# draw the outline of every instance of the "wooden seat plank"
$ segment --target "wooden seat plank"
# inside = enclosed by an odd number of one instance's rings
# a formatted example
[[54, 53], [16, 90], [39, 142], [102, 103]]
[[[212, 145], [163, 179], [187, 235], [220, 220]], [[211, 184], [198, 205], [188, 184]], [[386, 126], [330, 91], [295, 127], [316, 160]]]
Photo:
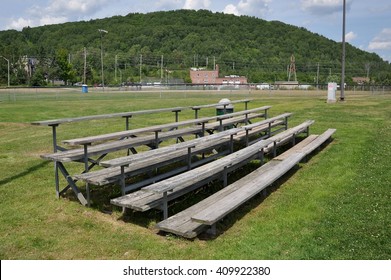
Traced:
[[[134, 172], [138, 169], [143, 169], [141, 167], [154, 166], [158, 163], [163, 164], [167, 158], [167, 162], [174, 159], [178, 161], [182, 159], [187, 155], [186, 149], [181, 152], [174, 152], [180, 149], [185, 149], [188, 147], [199, 145], [206, 143], [206, 147], [199, 146], [197, 149], [193, 149], [193, 153], [198, 153], [205, 149], [209, 146], [213, 147], [226, 143], [229, 139], [229, 135], [234, 135], [238, 133], [243, 132], [243, 129], [236, 128], [215, 134], [187, 141], [183, 143], [148, 151], [140, 154], [132, 155], [101, 162], [100, 165], [107, 167], [125, 166], [131, 164], [132, 168], [126, 168], [125, 171], [126, 174]], [[121, 174], [119, 169], [107, 169], [96, 171], [74, 176], [76, 178], [98, 186], [118, 181], [119, 177]], [[252, 124], [251, 129], [256, 131], [257, 125], [267, 125], [267, 120]], [[275, 121], [279, 119], [284, 118], [290, 115], [290, 113], [270, 118], [270, 121]], [[152, 164], [154, 158], [160, 158], [155, 164]], [[219, 138], [225, 138], [220, 140], [217, 142], [212, 142]], [[244, 133], [239, 137], [245, 137]], [[145, 160], [145, 158], [149, 158], [151, 160]]]
[[[178, 125], [178, 116], [181, 111], [185, 109], [189, 109], [192, 107], [175, 107], [173, 108], [164, 108], [131, 112], [127, 112], [78, 117], [74, 118], [67, 118], [43, 121], [32, 122], [32, 125], [50, 126], [52, 130], [52, 138], [53, 152], [64, 151], [67, 149], [58, 145], [57, 140], [57, 129], [60, 124], [67, 123], [105, 119], [117, 117], [121, 117], [126, 119], [125, 128], [129, 132], [129, 120], [133, 115], [150, 114], [161, 112], [166, 112], [170, 111], [175, 113], [175, 120]], [[56, 195], [59, 196], [71, 187], [79, 199], [80, 202], [84, 205], [86, 201], [78, 189], [74, 181], [69, 179], [70, 178], [69, 173], [62, 163], [54, 160], [54, 171]], [[75, 161], [84, 162], [84, 172], [88, 172], [90, 168], [94, 167], [106, 154], [101, 154], [99, 158], [95, 160], [88, 158], [88, 145], [92, 144], [89, 139], [80, 139], [81, 143], [69, 143], [76, 145], [84, 145], [84, 159]], [[69, 184], [60, 191], [60, 186], [59, 175], [61, 173]], [[157, 135], [162, 130], [157, 129], [153, 131], [155, 134], [155, 146], [157, 146], [159, 141]], [[194, 124], [201, 124], [203, 125], [210, 120], [197, 120]], [[89, 197], [88, 184], [87, 187], [87, 203], [89, 206]], [[250, 100], [242, 100], [245, 104], [245, 108], [247, 111], [247, 105]], [[129, 136], [120, 137], [120, 139], [133, 136], [133, 134], [127, 135]], [[201, 108], [195, 109], [197, 119], [197, 114], [200, 109]], [[101, 135], [100, 137], [99, 135], [97, 141], [102, 141]], [[203, 129], [200, 135], [203, 136], [205, 131]], [[179, 127], [173, 127], [170, 129], [176, 129]], [[267, 113], [267, 109], [265, 109], [265, 116]], [[88, 165], [90, 161], [92, 164]]]
[[[165, 192], [166, 193], [173, 197], [175, 192], [179, 190], [183, 193], [191, 190], [190, 187], [201, 182], [212, 180], [223, 175], [227, 168], [236, 168], [246, 163], [252, 159], [259, 157], [262, 149], [267, 147], [271, 144], [280, 139], [284, 139], [288, 135], [292, 136], [303, 130], [307, 126], [311, 125], [314, 121], [307, 121], [302, 124], [288, 130], [288, 134], [283, 136], [277, 135], [266, 140], [262, 140], [252, 145], [217, 160], [165, 180], [143, 188], [139, 192], [150, 192], [159, 196], [148, 196], [148, 198], [158, 198], [159, 200], [157, 205], [161, 205], [163, 201], [162, 196]], [[133, 194], [129, 194], [119, 199], [110, 200], [113, 204], [134, 209], [140, 209], [140, 204]], [[148, 201], [148, 203], [156, 203], [152, 201]], [[169, 201], [170, 197], [167, 198]]]
[[182, 149], [186, 149], [193, 146], [201, 145], [205, 143], [212, 145], [213, 141], [217, 141], [222, 138], [226, 140], [222, 141], [225, 142], [230, 138], [230, 135], [234, 135], [242, 130], [239, 128], [232, 129], [217, 133], [198, 138], [190, 140], [180, 143], [145, 152], [137, 155], [133, 155], [122, 157], [116, 158], [111, 160], [103, 161], [99, 164], [105, 167], [109, 167], [122, 166], [128, 165], [132, 163], [140, 158], [149, 157], [157, 157], [163, 154], [172, 152], [178, 150]]
[[159, 230], [169, 232], [189, 238], [194, 238], [201, 232], [206, 229], [207, 225], [212, 225], [250, 199], [283, 175], [310, 153], [332, 136], [336, 129], [329, 129], [320, 136], [311, 136], [307, 142], [302, 141], [300, 146], [291, 148], [293, 150], [278, 159], [273, 159], [248, 175], [242, 178], [225, 188], [196, 204], [173, 216], [163, 221], [159, 222], [156, 226]]
[[166, 112], [172, 112], [179, 111], [189, 108], [187, 107], [175, 107], [173, 108], [165, 108], [145, 110], [133, 111], [129, 112], [125, 112], [106, 114], [95, 115], [78, 117], [57, 119], [41, 121], [37, 121], [30, 123], [33, 125], [49, 126], [58, 125], [66, 123], [79, 122], [84, 121], [104, 119], [119, 117], [130, 117], [136, 115], [148, 114]]
[[[206, 229], [208, 226], [190, 218], [195, 214], [200, 212], [214, 204], [219, 197], [223, 197], [227, 194], [239, 188], [244, 185], [237, 184], [233, 187], [227, 187], [216, 193], [213, 199], [209, 197], [196, 204], [195, 204], [184, 210], [158, 223], [155, 227], [159, 230], [176, 234], [190, 239], [195, 237]], [[274, 162], [260, 167], [265, 171], [270, 168], [274, 168], [272, 167], [279, 162], [275, 161]], [[243, 183], [252, 179], [243, 177]]]
[[192, 106], [190, 107], [194, 110], [204, 108], [210, 108], [218, 106], [222, 106], [227, 105], [241, 103], [247, 103], [253, 100], [251, 99], [245, 99], [241, 100], [236, 100], [228, 102], [218, 103], [202, 105]]
[[[131, 163], [132, 164], [127, 163], [128, 167], [124, 168], [125, 177], [133, 176], [141, 173], [145, 171], [145, 169], [151, 170], [155, 168], [164, 166], [166, 164], [186, 160], [188, 156], [188, 151], [185, 149], [181, 149], [177, 150], [173, 150], [170, 152], [161, 152], [157, 150], [152, 150], [160, 152], [155, 154], [159, 156], [153, 156], [153, 153], [144, 152], [149, 154], [145, 156], [132, 157]], [[119, 180], [121, 175], [121, 170], [116, 166], [86, 173], [74, 175], [74, 178], [85, 181], [94, 185], [100, 186], [115, 182]], [[205, 152], [221, 146], [223, 143], [227, 143], [230, 139], [223, 138], [212, 140], [202, 145], [198, 145], [191, 150], [192, 155]]]
[[[206, 208], [192, 216], [192, 220], [208, 225], [212, 225], [234, 210], [248, 200], [278, 179], [298, 163], [304, 156], [304, 154], [296, 152], [275, 164], [275, 159], [268, 163], [264, 166], [272, 165], [274, 168], [268, 168], [266, 172], [262, 169], [258, 169], [249, 175], [229, 186], [232, 191], [228, 193], [227, 191], [222, 195], [218, 193], [209, 197], [214, 203], [210, 207]], [[218, 196], [218, 200], [214, 199]]]
[[[104, 154], [125, 149], [142, 145], [153, 144], [156, 140], [155, 135], [146, 135], [144, 136], [131, 138], [109, 142], [88, 147], [88, 157], [92, 156]], [[41, 158], [49, 160], [64, 162], [68, 162], [80, 160], [84, 158], [84, 148], [78, 149], [73, 149], [45, 155], [42, 155]], [[163, 132], [158, 136], [158, 140], [164, 140], [178, 137], [190, 134], [196, 134], [202, 132], [202, 127], [198, 126], [199, 127], [191, 127], [178, 130]]]
[[253, 109], [241, 111], [229, 114], [218, 116], [207, 117], [198, 119], [193, 119], [184, 121], [152, 126], [117, 132], [99, 135], [66, 140], [62, 141], [64, 144], [73, 145], [79, 145], [90, 144], [92, 143], [118, 139], [135, 135], [148, 132], [153, 132], [167, 130], [172, 129], [176, 129], [181, 126], [187, 126], [202, 123], [206, 123], [213, 120], [223, 120], [260, 111], [267, 111], [272, 106], [265, 106]]

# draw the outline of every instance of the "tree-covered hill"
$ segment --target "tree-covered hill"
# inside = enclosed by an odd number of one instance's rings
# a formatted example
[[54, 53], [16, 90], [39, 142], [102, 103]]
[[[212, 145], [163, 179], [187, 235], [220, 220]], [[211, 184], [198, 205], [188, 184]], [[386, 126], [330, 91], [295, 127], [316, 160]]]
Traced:
[[[246, 75], [250, 82], [270, 82], [287, 79], [287, 69], [292, 53], [295, 57], [298, 81], [302, 83], [325, 83], [330, 79], [338, 79], [341, 67], [341, 44], [304, 29], [282, 23], [245, 16], [237, 16], [207, 11], [178, 10], [145, 14], [133, 14], [102, 19], [45, 26], [34, 28], [26, 27], [20, 32], [12, 30], [0, 32], [0, 54], [11, 61], [11, 85], [25, 84], [40, 85], [47, 80], [66, 80], [73, 83], [82, 81], [85, 75], [88, 84], [101, 82], [101, 47], [103, 47], [104, 72], [107, 83], [116, 84], [127, 81], [132, 82], [160, 81], [176, 78], [189, 82], [189, 68], [194, 67], [213, 68], [214, 62], [220, 65], [221, 75]], [[347, 48], [346, 67], [347, 81], [352, 83], [352, 77], [369, 77], [374, 84], [391, 84], [391, 65], [375, 54], [363, 51], [348, 44]], [[0, 62], [0, 84], [7, 84], [7, 63]], [[108, 33], [99, 32], [98, 29], [105, 29]]]

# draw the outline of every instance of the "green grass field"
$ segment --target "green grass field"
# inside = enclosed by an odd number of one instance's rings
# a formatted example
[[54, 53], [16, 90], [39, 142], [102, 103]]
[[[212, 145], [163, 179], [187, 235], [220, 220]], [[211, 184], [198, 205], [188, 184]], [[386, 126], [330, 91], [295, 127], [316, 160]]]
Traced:
[[[223, 92], [93, 92], [84, 95], [74, 90], [0, 90], [0, 259], [7, 259], [391, 259], [391, 93], [346, 92], [346, 103], [326, 104], [326, 92]], [[100, 202], [89, 209], [80, 205], [72, 195], [59, 199], [55, 197], [53, 163], [44, 161], [38, 156], [52, 151], [50, 127], [38, 127], [30, 125], [32, 121], [156, 108], [214, 103], [225, 97], [236, 99], [253, 98], [249, 108], [271, 104], [270, 116], [286, 112], [295, 113], [290, 120], [290, 127], [308, 119], [317, 121], [311, 128], [311, 133], [320, 133], [329, 128], [338, 129], [332, 142], [273, 185], [267, 197], [259, 195], [220, 222], [217, 227], [219, 235], [215, 239], [201, 238], [187, 240], [171, 235], [158, 235], [153, 226], [160, 218], [160, 212], [132, 213], [123, 218], [120, 209], [110, 207], [108, 196], [99, 197], [101, 193], [108, 195], [119, 190], [94, 188], [93, 197]], [[124, 129], [124, 119], [111, 119], [62, 125], [58, 131], [60, 140]], [[132, 128], [174, 121], [173, 114], [164, 113], [159, 115], [138, 116], [131, 119]], [[214, 109], [201, 110], [201, 117], [215, 114]], [[181, 112], [180, 119], [192, 118], [194, 112]], [[189, 206], [189, 202], [182, 201], [172, 209]], [[242, 110], [244, 105], [236, 105], [235, 110]]]

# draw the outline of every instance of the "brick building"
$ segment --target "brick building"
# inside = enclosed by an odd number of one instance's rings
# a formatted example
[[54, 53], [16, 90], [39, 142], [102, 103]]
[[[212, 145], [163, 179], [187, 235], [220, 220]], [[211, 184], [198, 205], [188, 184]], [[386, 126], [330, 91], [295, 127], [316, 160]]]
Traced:
[[234, 75], [226, 76], [222, 78], [219, 77], [219, 67], [217, 64], [215, 70], [206, 70], [202, 68], [191, 68], [190, 71], [190, 77], [193, 84], [207, 84], [228, 85], [232, 85], [247, 84], [247, 79], [246, 77]]

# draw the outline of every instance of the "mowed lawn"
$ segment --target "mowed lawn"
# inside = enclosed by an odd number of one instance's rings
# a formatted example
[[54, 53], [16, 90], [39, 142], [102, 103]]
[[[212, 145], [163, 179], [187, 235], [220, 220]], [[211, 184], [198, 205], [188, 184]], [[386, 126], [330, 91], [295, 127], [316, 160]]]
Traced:
[[[7, 259], [391, 259], [391, 93], [346, 92], [346, 103], [326, 104], [326, 92], [263, 92], [259, 91], [245, 92], [228, 91], [212, 92], [93, 92], [86, 94], [74, 91], [54, 90], [50, 91], [38, 90], [0, 91], [0, 259]], [[293, 111], [290, 127], [308, 119], [316, 120], [310, 133], [320, 133], [329, 128], [337, 128], [333, 141], [285, 176], [269, 189], [267, 198], [260, 194], [217, 224], [217, 238], [208, 238], [204, 235], [191, 241], [172, 235], [158, 234], [154, 227], [161, 216], [160, 212], [130, 213], [124, 218], [119, 208], [109, 206], [109, 198], [119, 192], [116, 187], [93, 188], [93, 197], [98, 201], [90, 209], [79, 204], [71, 192], [64, 198], [57, 199], [55, 195], [53, 163], [42, 160], [39, 155], [52, 152], [51, 128], [29, 125], [32, 121], [147, 109], [215, 103], [226, 96], [232, 100], [253, 98], [248, 108], [271, 105], [270, 116]], [[121, 130], [125, 127], [123, 118], [61, 125], [58, 131], [60, 140]], [[174, 121], [174, 115], [169, 112], [156, 115], [136, 116], [130, 120], [133, 128]], [[189, 206], [192, 202], [184, 198], [171, 211]], [[190, 110], [180, 113], [180, 120], [193, 118], [195, 113]], [[215, 114], [215, 109], [201, 110], [200, 117]], [[205, 188], [191, 197], [203, 196], [211, 190]], [[236, 105], [235, 110], [243, 110], [244, 105]]]

